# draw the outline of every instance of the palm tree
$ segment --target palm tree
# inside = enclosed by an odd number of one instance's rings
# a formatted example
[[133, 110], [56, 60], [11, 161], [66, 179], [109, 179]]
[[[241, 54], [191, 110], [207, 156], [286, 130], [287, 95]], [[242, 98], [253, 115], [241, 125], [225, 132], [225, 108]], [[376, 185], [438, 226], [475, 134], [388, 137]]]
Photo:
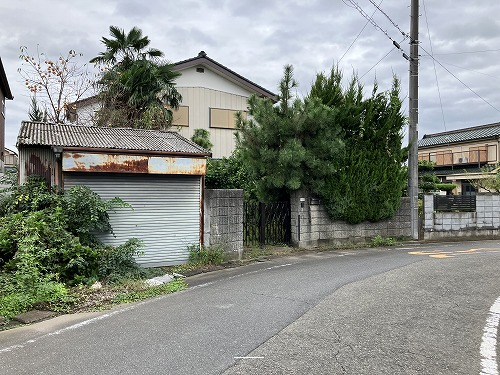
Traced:
[[182, 99], [180, 94], [175, 87], [175, 80], [181, 74], [174, 71], [172, 65], [160, 60], [164, 54], [158, 49], [148, 48], [150, 41], [148, 37], [142, 35], [142, 31], [136, 27], [132, 28], [127, 34], [121, 29], [111, 25], [110, 33], [113, 38], [102, 38], [102, 42], [107, 49], [89, 62], [107, 65], [99, 81], [102, 108], [98, 112], [97, 120], [99, 125], [114, 126], [125, 126], [146, 128], [165, 129], [171, 125], [172, 115], [170, 108], [177, 109]]
[[134, 26], [125, 36], [124, 30], [114, 26], [110, 26], [110, 34], [113, 38], [109, 38], [103, 37], [101, 41], [106, 47], [106, 51], [100, 52], [98, 56], [90, 60], [91, 63], [110, 65], [119, 65], [123, 68], [126, 68], [135, 61], [145, 59], [158, 59], [164, 56], [162, 51], [154, 48], [145, 49], [149, 46], [150, 42], [148, 37], [142, 35], [142, 30]]

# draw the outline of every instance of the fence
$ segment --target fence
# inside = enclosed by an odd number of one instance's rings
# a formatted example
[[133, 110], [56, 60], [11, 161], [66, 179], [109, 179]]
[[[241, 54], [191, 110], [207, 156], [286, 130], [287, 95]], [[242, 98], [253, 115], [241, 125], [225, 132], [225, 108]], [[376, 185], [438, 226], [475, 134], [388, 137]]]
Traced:
[[291, 236], [290, 233], [290, 203], [287, 201], [283, 202], [273, 202], [269, 203], [247, 202], [244, 203], [244, 211], [243, 240], [245, 246], [257, 246], [286, 244], [290, 243]]
[[[457, 196], [453, 202], [452, 197], [446, 196], [437, 198], [431, 195], [425, 195], [423, 203], [423, 239], [427, 240], [450, 239], [459, 239], [464, 237], [477, 238], [497, 238], [500, 234], [500, 195], [489, 193], [480, 193], [475, 196], [461, 198]], [[448, 203], [443, 199], [449, 199]], [[469, 199], [469, 205], [467, 205], [467, 199]], [[436, 207], [436, 203], [440, 205], [440, 207]]]
[[434, 195], [434, 210], [442, 212], [458, 211], [471, 212], [476, 210], [476, 196], [474, 195], [469, 196], [463, 195], [448, 195], [444, 196], [438, 195]]

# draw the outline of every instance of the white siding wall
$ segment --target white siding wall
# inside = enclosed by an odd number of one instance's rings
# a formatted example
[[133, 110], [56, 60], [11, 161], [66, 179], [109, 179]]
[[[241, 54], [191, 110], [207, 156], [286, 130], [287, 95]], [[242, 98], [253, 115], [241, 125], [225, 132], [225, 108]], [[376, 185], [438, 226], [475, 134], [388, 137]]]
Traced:
[[209, 108], [229, 109], [240, 111], [247, 111], [247, 103], [248, 97], [201, 87], [177, 87], [183, 98], [182, 105], [189, 106], [189, 127], [179, 127], [180, 134], [187, 138], [191, 138], [195, 129], [200, 128], [209, 130], [211, 141], [214, 145], [212, 152], [214, 158], [226, 157], [230, 156], [235, 146], [234, 130], [229, 129], [209, 128]]

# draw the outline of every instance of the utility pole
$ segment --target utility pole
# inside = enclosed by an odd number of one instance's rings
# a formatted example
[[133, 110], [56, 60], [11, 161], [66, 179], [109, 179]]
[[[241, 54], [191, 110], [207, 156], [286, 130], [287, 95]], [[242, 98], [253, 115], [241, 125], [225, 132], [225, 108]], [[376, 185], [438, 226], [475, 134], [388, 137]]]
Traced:
[[411, 215], [411, 227], [413, 239], [418, 239], [418, 234], [419, 230], [418, 223], [418, 59], [419, 7], [419, 0], [411, 0], [410, 31], [410, 48], [409, 71], [409, 153], [408, 166], [409, 170], [408, 185], [408, 193], [410, 197]]

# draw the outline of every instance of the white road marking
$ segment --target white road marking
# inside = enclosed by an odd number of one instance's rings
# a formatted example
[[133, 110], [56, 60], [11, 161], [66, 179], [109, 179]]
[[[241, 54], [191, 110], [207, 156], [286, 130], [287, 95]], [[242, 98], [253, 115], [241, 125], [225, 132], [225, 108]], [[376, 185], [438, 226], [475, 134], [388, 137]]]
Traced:
[[[30, 344], [34, 344], [41, 339], [55, 335], [59, 335], [65, 332], [81, 328], [81, 327], [89, 325], [127, 311], [136, 309], [138, 307], [166, 297], [167, 295], [162, 295], [151, 299], [142, 301], [126, 307], [112, 311], [90, 319], [72, 325], [40, 336], [34, 339], [30, 339], [21, 344], [14, 345], [0, 349], [0, 354], [24, 348]], [[214, 281], [205, 283], [200, 285], [176, 292], [176, 294], [189, 292], [191, 290], [208, 286], [224, 280], [229, 280], [235, 278], [244, 276], [255, 273], [262, 272], [262, 270], [256, 270]], [[270, 270], [283, 267], [291, 266], [292, 262], [287, 264], [279, 265], [266, 268], [265, 270]], [[241, 358], [247, 358], [246, 356]]]
[[234, 357], [234, 359], [262, 359], [265, 357], [255, 356], [238, 356]]
[[496, 353], [498, 327], [500, 320], [500, 298], [499, 296], [491, 307], [489, 313], [483, 332], [482, 340], [480, 348], [481, 360], [481, 365], [482, 369], [480, 375], [499, 375]]

